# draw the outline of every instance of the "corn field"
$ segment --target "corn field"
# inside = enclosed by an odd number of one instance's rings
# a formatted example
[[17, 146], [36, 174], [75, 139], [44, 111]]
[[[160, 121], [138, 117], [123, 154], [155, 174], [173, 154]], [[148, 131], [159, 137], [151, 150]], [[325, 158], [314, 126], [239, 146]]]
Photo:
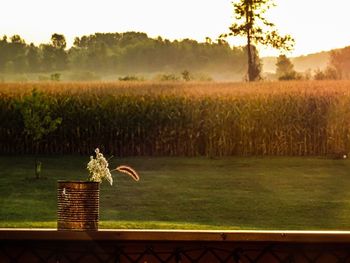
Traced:
[[[283, 155], [294, 156], [327, 155], [350, 150], [350, 81], [305, 81], [307, 82], [227, 83], [181, 83], [130, 82], [42, 83], [0, 83], [0, 154], [32, 154], [38, 146], [40, 154], [91, 154], [97, 146], [108, 155], [123, 156], [218, 156]], [[23, 131], [23, 121], [20, 114], [14, 105], [34, 88], [44, 92], [44, 98], [53, 116], [62, 118], [62, 123], [54, 132], [49, 134], [37, 146]]]

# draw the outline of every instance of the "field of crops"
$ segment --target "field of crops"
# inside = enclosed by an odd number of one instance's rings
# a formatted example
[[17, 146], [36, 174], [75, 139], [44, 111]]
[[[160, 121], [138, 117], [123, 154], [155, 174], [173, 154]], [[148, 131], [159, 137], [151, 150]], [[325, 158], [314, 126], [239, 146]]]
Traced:
[[0, 83], [0, 154], [33, 153], [36, 147], [28, 136], [23, 133], [23, 119], [14, 105], [35, 88], [44, 92], [43, 99], [54, 117], [62, 117], [62, 123], [57, 130], [46, 136], [39, 146], [39, 152], [46, 154], [68, 153], [77, 154], [90, 154], [97, 146], [110, 155], [123, 156], [213, 156], [286, 155], [290, 156], [325, 155], [350, 150], [350, 81], [308, 81], [304, 82], [229, 83], [134, 82], [40, 83]]

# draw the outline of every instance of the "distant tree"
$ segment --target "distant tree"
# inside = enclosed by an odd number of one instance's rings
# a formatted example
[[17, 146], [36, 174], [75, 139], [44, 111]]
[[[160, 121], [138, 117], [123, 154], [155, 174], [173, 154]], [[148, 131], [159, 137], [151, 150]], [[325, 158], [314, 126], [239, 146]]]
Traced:
[[323, 71], [319, 69], [315, 70], [313, 78], [315, 80], [335, 80], [339, 78], [339, 77], [338, 73], [336, 69], [330, 66], [327, 67], [327, 68], [323, 70]]
[[330, 67], [332, 67], [337, 73], [339, 79], [350, 79], [350, 46], [349, 46], [342, 49], [333, 51], [331, 52], [330, 61]]
[[26, 55], [27, 59], [28, 67], [29, 72], [36, 72], [40, 71], [40, 54], [38, 46], [37, 48], [32, 42], [29, 47]]
[[53, 81], [60, 81], [61, 75], [60, 73], [54, 73], [50, 75], [50, 80]]
[[106, 71], [108, 68], [108, 60], [109, 62], [107, 45], [103, 42], [99, 42], [89, 49], [87, 56], [87, 61], [89, 68], [95, 71]]
[[331, 66], [327, 66], [325, 70], [324, 71], [327, 79], [336, 80], [336, 79], [340, 79], [340, 76], [335, 68]]
[[7, 47], [7, 51], [10, 58], [10, 59], [7, 64], [7, 70], [11, 72], [23, 72], [27, 69], [26, 58], [26, 50], [27, 46], [24, 40], [18, 35], [14, 35], [10, 38], [10, 42]]
[[182, 79], [186, 81], [190, 81], [192, 77], [189, 71], [187, 70], [185, 70], [181, 72], [182, 78]]
[[51, 36], [51, 47], [52, 45], [53, 49], [49, 49], [49, 51], [54, 54], [50, 54], [54, 56], [54, 69], [57, 70], [63, 70], [67, 67], [68, 57], [67, 59], [67, 54], [65, 50], [66, 46], [66, 41], [64, 35], [58, 34], [56, 33]]
[[42, 55], [40, 64], [42, 65], [43, 71], [47, 71], [48, 72], [56, 69], [56, 65], [55, 67], [56, 61], [55, 50], [53, 46], [48, 44], [41, 44], [39, 48], [40, 48]]
[[[293, 48], [294, 40], [290, 35], [280, 36], [276, 30], [274, 29], [275, 25], [267, 20], [263, 15], [270, 7], [274, 6], [273, 0], [240, 0], [236, 3], [233, 3], [235, 18], [237, 22], [233, 23], [229, 28], [230, 32], [226, 34], [223, 34], [219, 37], [224, 38], [230, 36], [242, 36], [246, 37], [247, 43], [248, 71], [248, 81], [254, 81], [259, 77], [256, 73], [256, 67], [254, 59], [253, 45], [261, 44], [265, 46], [270, 46], [277, 49], [290, 50]], [[266, 28], [272, 29], [270, 31]]]
[[179, 79], [179, 77], [174, 74], [163, 74], [159, 76], [159, 80], [162, 81], [178, 81]]
[[136, 32], [130, 31], [132, 32], [128, 32], [122, 33], [120, 38], [118, 42], [119, 42], [118, 44], [123, 47], [124, 46], [129, 45], [133, 45], [149, 39], [146, 33]]
[[52, 35], [50, 44], [41, 44], [40, 47], [42, 54], [42, 61], [41, 63], [44, 71], [58, 71], [66, 69], [68, 62], [67, 52], [65, 51], [66, 43], [65, 37], [63, 35], [57, 34], [56, 33]]
[[13, 44], [25, 45], [25, 40], [23, 39], [18, 35], [13, 35], [10, 39]]
[[213, 42], [211, 38], [209, 37], [205, 37], [205, 42], [208, 44], [212, 44]]
[[0, 71], [4, 71], [5, 69], [6, 64], [9, 59], [8, 48], [9, 43], [8, 42], [7, 37], [5, 34], [2, 39], [0, 41]]
[[297, 74], [295, 70], [294, 71], [294, 66], [290, 59], [285, 56], [287, 55], [281, 55], [277, 58], [276, 67], [276, 74], [279, 80], [292, 80], [297, 78]]
[[217, 44], [221, 46], [228, 46], [229, 45], [227, 41], [224, 39], [221, 38], [217, 39]]
[[323, 71], [319, 69], [315, 70], [313, 78], [315, 79], [313, 80], [325, 80], [326, 78], [326, 77]]
[[56, 33], [51, 36], [51, 42], [52, 46], [56, 49], [59, 49], [64, 50], [66, 47], [66, 40], [64, 36], [65, 35], [58, 34]]

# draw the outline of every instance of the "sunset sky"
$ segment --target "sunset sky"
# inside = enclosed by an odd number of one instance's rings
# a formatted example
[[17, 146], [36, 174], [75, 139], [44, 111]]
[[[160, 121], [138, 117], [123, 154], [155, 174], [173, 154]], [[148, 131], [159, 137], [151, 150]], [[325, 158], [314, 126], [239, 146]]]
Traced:
[[[52, 33], [64, 34], [70, 46], [75, 36], [80, 36], [97, 32], [114, 32], [137, 31], [145, 32], [151, 37], [161, 36], [172, 40], [176, 39], [191, 38], [203, 42], [207, 36], [215, 40], [222, 33], [227, 32], [233, 17], [231, 0], [93, 0], [62, 0], [58, 1], [46, 0], [7, 0], [2, 2], [2, 12], [0, 22], [0, 35], [8, 35], [19, 34], [29, 43], [48, 43]], [[350, 6], [350, 0], [276, 0], [277, 7], [268, 11], [267, 17], [276, 24], [281, 33], [289, 33], [297, 40], [294, 52], [287, 54], [294, 56], [350, 45], [350, 17], [348, 13]], [[270, 55], [278, 55], [278, 52], [260, 49], [263, 56]], [[230, 43], [238, 45], [245, 43], [238, 39], [232, 39]]]

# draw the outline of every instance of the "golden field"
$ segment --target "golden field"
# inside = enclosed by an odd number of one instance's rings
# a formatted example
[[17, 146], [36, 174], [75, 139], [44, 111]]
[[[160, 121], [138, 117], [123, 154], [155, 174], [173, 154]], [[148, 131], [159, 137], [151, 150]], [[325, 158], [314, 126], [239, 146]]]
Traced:
[[99, 147], [110, 154], [121, 156], [229, 156], [233, 155], [244, 156], [277, 155], [300, 156], [310, 155], [314, 156], [331, 155], [349, 151], [350, 105], [350, 81], [300, 81], [278, 82], [238, 83], [143, 82], [49, 82], [27, 83], [0, 83], [0, 153], [32, 153], [35, 147], [28, 136], [23, 135], [23, 122], [14, 105], [35, 88], [43, 92], [43, 99], [48, 106], [53, 117], [61, 117], [63, 121], [57, 130], [45, 138], [39, 147], [39, 152], [47, 154], [52, 153], [88, 154], [95, 147]]

